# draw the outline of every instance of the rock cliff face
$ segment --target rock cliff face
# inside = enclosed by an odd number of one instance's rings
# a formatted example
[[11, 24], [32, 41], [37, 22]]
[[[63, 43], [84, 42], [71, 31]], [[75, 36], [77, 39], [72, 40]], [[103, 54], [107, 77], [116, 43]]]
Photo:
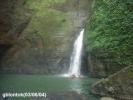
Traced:
[[[16, 18], [15, 5], [17, 2], [17, 0], [4, 0], [0, 2], [0, 61], [2, 58], [6, 53], [8, 49], [12, 47], [12, 45], [16, 42], [17, 38], [17, 37], [24, 29], [27, 24], [28, 23], [27, 18], [25, 18], [26, 20], [21, 21], [23, 20], [21, 20]], [[21, 10], [21, 5], [20, 8]], [[17, 14], [19, 14], [18, 12]]]
[[0, 12], [0, 44], [7, 44], [7, 47], [0, 47], [7, 50], [6, 53], [2, 51], [1, 50], [1, 54], [2, 58], [1, 57], [0, 73], [17, 73], [36, 74], [34, 73], [43, 74], [53, 74], [65, 72], [68, 69], [69, 65], [69, 60], [73, 47], [73, 43], [78, 33], [84, 25], [84, 21], [86, 20], [88, 13], [88, 9], [89, 1], [87, 0], [55, 0], [57, 1], [49, 0], [4, 0], [4, 1], [0, 3], [1, 7]]
[[101, 57], [102, 53], [100, 54], [101, 53], [98, 54], [95, 50], [95, 52], [91, 54], [91, 53], [86, 55], [89, 56], [85, 58], [87, 58], [87, 63], [88, 61], [87, 65], [88, 63], [89, 74], [93, 77], [101, 78], [106, 77], [114, 73], [115, 73], [123, 68], [124, 68], [125, 65], [120, 65], [108, 59], [110, 58], [102, 56]]
[[95, 77], [99, 78], [104, 77], [106, 76], [105, 67], [105, 65], [101, 62], [100, 61], [97, 57], [93, 56], [90, 54], [88, 54], [87, 61], [89, 72], [89, 73], [91, 77]]

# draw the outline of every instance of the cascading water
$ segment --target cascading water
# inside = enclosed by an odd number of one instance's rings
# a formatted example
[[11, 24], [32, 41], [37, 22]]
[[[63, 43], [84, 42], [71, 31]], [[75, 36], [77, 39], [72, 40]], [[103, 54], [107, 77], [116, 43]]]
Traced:
[[71, 58], [69, 71], [68, 74], [70, 76], [79, 77], [81, 73], [80, 74], [81, 60], [82, 53], [83, 43], [83, 39], [84, 29], [82, 29], [74, 44], [74, 47]]

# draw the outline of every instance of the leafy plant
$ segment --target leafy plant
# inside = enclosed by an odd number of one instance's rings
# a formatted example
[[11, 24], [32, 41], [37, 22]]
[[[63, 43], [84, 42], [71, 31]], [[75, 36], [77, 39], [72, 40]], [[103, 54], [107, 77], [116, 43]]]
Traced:
[[[99, 54], [103, 54], [104, 56], [105, 59], [109, 59], [114, 62], [121, 65], [132, 65], [133, 63], [133, 28], [132, 30], [133, 25], [132, 20], [133, 22], [133, 11], [131, 10], [133, 7], [133, 1], [129, 0], [93, 0], [91, 11], [91, 14], [86, 26], [86, 36], [85, 43], [86, 41], [87, 50], [89, 53], [93, 53], [95, 55]], [[104, 53], [106, 53], [106, 57], [104, 54]]]

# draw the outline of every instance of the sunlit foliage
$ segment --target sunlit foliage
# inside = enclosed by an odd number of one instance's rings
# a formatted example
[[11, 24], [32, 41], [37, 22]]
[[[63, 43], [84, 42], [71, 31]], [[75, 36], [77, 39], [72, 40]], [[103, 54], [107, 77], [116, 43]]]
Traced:
[[94, 54], [100, 54], [101, 57], [104, 57], [110, 60], [111, 61], [118, 63], [118, 64], [127, 65], [133, 64], [133, 9], [132, 11], [133, 5], [133, 1], [131, 0], [93, 0], [90, 17], [87, 23], [86, 37], [86, 41], [87, 51]]

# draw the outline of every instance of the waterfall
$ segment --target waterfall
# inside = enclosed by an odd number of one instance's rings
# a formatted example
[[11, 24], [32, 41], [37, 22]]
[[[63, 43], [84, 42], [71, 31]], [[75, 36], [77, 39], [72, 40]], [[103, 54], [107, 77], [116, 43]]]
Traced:
[[80, 74], [81, 60], [82, 53], [83, 43], [83, 38], [84, 30], [83, 28], [80, 32], [80, 33], [75, 42], [74, 41], [74, 46], [73, 51], [71, 57], [70, 64], [69, 73], [68, 71], [69, 76], [79, 77], [81, 73]]

